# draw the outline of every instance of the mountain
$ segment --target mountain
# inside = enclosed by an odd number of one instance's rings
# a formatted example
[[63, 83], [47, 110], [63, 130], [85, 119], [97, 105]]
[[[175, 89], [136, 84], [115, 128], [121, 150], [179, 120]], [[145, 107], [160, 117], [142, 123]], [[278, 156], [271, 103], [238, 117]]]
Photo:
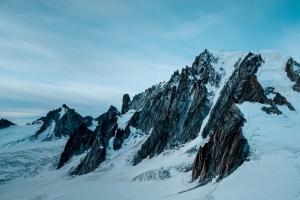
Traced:
[[[136, 95], [131, 99], [127, 93], [123, 95], [121, 112], [114, 105], [96, 119], [82, 117], [73, 110], [64, 105], [59, 109], [49, 112], [46, 117], [39, 119], [43, 124], [33, 123], [36, 128], [35, 139], [16, 142], [14, 134], [12, 143], [8, 139], [11, 132], [20, 132], [25, 129], [17, 126], [8, 128], [2, 135], [0, 146], [0, 178], [4, 176], [0, 198], [8, 199], [100, 199], [184, 199], [299, 199], [300, 195], [299, 181], [300, 177], [300, 131], [299, 120], [300, 98], [300, 64], [291, 58], [269, 50], [263, 50], [259, 52], [232, 52], [206, 50], [196, 57], [193, 64], [173, 73], [169, 81], [157, 84]], [[37, 170], [28, 172], [28, 165]], [[10, 173], [4, 170], [10, 167]], [[36, 162], [28, 162], [31, 158]], [[26, 131], [27, 136], [32, 132]], [[30, 126], [24, 126], [29, 130]]]
[[[207, 151], [214, 151], [209, 154], [217, 156], [217, 152], [223, 152], [228, 146], [232, 147], [226, 151], [232, 152], [230, 154], [223, 156], [221, 160], [216, 157], [208, 158], [212, 161], [218, 161], [212, 165], [205, 163], [199, 163], [198, 158], [200, 155], [196, 157], [193, 167], [193, 180], [196, 180], [202, 171], [202, 177], [198, 180], [201, 182], [219, 175], [220, 179], [227, 176], [245, 161], [249, 152], [249, 146], [241, 131], [244, 121], [243, 115], [235, 105], [235, 103], [245, 101], [260, 102], [264, 103], [264, 91], [257, 83], [254, 75], [262, 61], [261, 56], [250, 53], [246, 55], [243, 53], [232, 55], [237, 62], [230, 65], [221, 65], [228, 58], [217, 57], [206, 50], [197, 57], [192, 65], [183, 69], [180, 74], [177, 70], [168, 82], [158, 84], [135, 96], [132, 101], [126, 93], [123, 98], [122, 114], [131, 109], [130, 113], [134, 113], [125, 127], [120, 127], [116, 117], [106, 126], [113, 127], [119, 127], [112, 130], [115, 134], [99, 131], [96, 137], [95, 143], [90, 147], [92, 148], [77, 168], [72, 174], [84, 174], [89, 172], [95, 170], [98, 165], [105, 160], [106, 149], [109, 145], [107, 141], [111, 140], [114, 151], [121, 148], [123, 141], [131, 134], [130, 127], [137, 129], [149, 136], [138, 151], [134, 154], [130, 163], [136, 165], [146, 158], [151, 158], [167, 150], [179, 148], [182, 145], [196, 138], [205, 118], [209, 115], [215, 115], [209, 119], [202, 134], [203, 139], [215, 136], [209, 132], [216, 132], [222, 144], [215, 143], [209, 148], [205, 146], [198, 151], [198, 154], [207, 154]], [[218, 89], [221, 91], [215, 106], [212, 105]], [[92, 164], [87, 160], [98, 160], [94, 158], [102, 158], [97, 162]], [[224, 138], [228, 132], [232, 132], [232, 138]], [[228, 79], [227, 84], [221, 82], [222, 79]], [[229, 120], [224, 120], [224, 115], [228, 115]], [[197, 147], [193, 147], [190, 151], [197, 151]], [[228, 129], [216, 130], [224, 127], [231, 127]], [[230, 167], [225, 161], [230, 160]], [[78, 172], [79, 168], [85, 169]], [[204, 166], [209, 168], [203, 169]]]
[[62, 107], [59, 108], [55, 110], [50, 111], [46, 116], [39, 119], [31, 123], [32, 124], [37, 124], [42, 123], [42, 125], [40, 129], [36, 132], [35, 137], [36, 138], [44, 138], [45, 140], [49, 140], [53, 138], [58, 138], [62, 136], [68, 136], [78, 127], [83, 123], [87, 125], [88, 127], [93, 125], [93, 118], [89, 116], [85, 117], [83, 117], [79, 114], [73, 109], [70, 109], [67, 105], [63, 104]]
[[4, 118], [0, 119], [0, 129], [6, 128], [14, 125], [17, 125], [13, 123], [6, 119], [2, 119]]

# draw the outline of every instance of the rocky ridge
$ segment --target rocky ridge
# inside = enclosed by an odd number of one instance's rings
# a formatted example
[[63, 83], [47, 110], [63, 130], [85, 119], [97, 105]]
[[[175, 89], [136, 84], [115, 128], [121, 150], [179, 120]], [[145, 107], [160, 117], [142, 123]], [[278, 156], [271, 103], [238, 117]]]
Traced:
[[[261, 111], [270, 114], [282, 114], [278, 106], [286, 105], [290, 110], [295, 110], [292, 104], [283, 96], [271, 87], [264, 88], [257, 79], [256, 74], [258, 70], [266, 61], [257, 53], [245, 53], [233, 54], [226, 57], [218, 56], [227, 54], [223, 52], [211, 52], [206, 50], [195, 59], [191, 67], [186, 66], [181, 72], [175, 71], [168, 82], [158, 84], [135, 96], [131, 100], [128, 94], [124, 94], [121, 113], [113, 106], [105, 113], [99, 117], [99, 124], [95, 131], [88, 131], [87, 126], [81, 126], [72, 133], [70, 138], [61, 157], [59, 168], [65, 164], [73, 155], [79, 155], [87, 150], [87, 154], [71, 174], [80, 175], [88, 173], [96, 169], [100, 164], [106, 160], [107, 151], [111, 149], [116, 150], [122, 148], [123, 143], [132, 133], [132, 128], [141, 131], [149, 136], [134, 154], [128, 163], [136, 165], [146, 158], [151, 158], [167, 150], [180, 148], [195, 139], [201, 137], [204, 142], [191, 148], [187, 153], [197, 153], [192, 169], [192, 180], [206, 183], [214, 178], [221, 180], [235, 171], [249, 157], [249, 145], [242, 132], [242, 128], [246, 120], [243, 114], [236, 105], [245, 102], [256, 102], [262, 104]], [[297, 91], [300, 74], [299, 65], [291, 57], [287, 62], [286, 69], [287, 75], [291, 81], [296, 83], [292, 88]], [[124, 124], [119, 120], [128, 115], [128, 121]], [[145, 177], [147, 173], [141, 176], [141, 180]], [[156, 173], [150, 172], [151, 176]]]
[[[100, 163], [104, 161], [106, 156], [106, 150], [108, 147], [109, 141], [114, 135], [117, 129], [117, 118], [120, 114], [118, 110], [115, 107], [111, 106], [107, 112], [103, 114], [98, 118], [99, 122], [98, 126], [94, 132], [95, 136], [94, 135], [95, 139], [90, 147], [90, 150], [81, 162], [75, 169], [75, 170], [71, 172], [71, 174], [80, 175], [88, 173], [94, 170], [98, 167]], [[81, 141], [77, 143], [77, 144], [81, 144]]]
[[83, 123], [87, 125], [87, 126], [91, 126], [93, 118], [89, 116], [85, 117], [83, 117], [74, 110], [63, 104], [62, 107], [55, 110], [50, 111], [46, 116], [39, 119], [33, 122], [32, 124], [37, 124], [42, 122], [43, 124], [40, 129], [36, 132], [35, 137], [36, 138], [40, 137], [42, 135], [47, 135], [45, 136], [47, 137], [43, 136], [45, 140], [51, 140], [52, 138], [64, 136], [68, 136], [78, 127]]

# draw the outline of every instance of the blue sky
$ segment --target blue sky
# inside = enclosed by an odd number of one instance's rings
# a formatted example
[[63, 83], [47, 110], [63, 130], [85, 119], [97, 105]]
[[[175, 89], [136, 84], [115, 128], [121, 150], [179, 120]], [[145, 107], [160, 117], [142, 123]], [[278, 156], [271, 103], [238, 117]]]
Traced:
[[112, 105], [120, 109], [123, 94], [128, 93], [132, 96], [159, 82], [168, 80], [173, 71], [191, 65], [195, 57], [205, 49], [233, 51], [258, 51], [262, 49], [271, 49], [290, 56], [300, 61], [300, 2], [295, 0], [291, 1], [276, 0], [228, 1], [205, 0], [191, 1], [187, 0], [117, 1], [88, 0], [84, 1], [74, 0], [46, 1], [0, 0], [0, 116], [20, 124], [30, 122], [44, 115], [50, 110], [56, 109], [65, 103], [83, 115], [98, 116], [104, 112]]

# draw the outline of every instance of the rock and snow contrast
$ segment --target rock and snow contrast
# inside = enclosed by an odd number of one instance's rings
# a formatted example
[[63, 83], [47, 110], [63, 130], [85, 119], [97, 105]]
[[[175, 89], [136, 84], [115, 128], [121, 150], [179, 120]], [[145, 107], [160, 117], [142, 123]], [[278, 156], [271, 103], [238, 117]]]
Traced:
[[273, 51], [265, 50], [258, 52], [236, 52], [212, 51], [205, 50], [195, 60], [191, 67], [187, 66], [180, 71], [175, 71], [169, 81], [157, 84], [130, 99], [128, 94], [124, 94], [121, 112], [113, 106], [97, 118], [83, 117], [65, 105], [27, 126], [13, 126], [0, 130], [0, 199], [18, 199], [39, 200], [46, 199], [173, 199], [216, 200], [239, 199], [300, 199], [300, 128], [299, 124], [300, 96], [300, 64], [290, 58]]
[[73, 109], [70, 109], [67, 105], [63, 104], [60, 108], [49, 112], [46, 116], [39, 119], [31, 123], [33, 124], [37, 124], [42, 121], [42, 125], [40, 129], [36, 132], [35, 137], [36, 138], [42, 138], [45, 140], [50, 140], [56, 137], [67, 136], [68, 136], [80, 125], [84, 123], [88, 126], [92, 126], [93, 124], [93, 118], [89, 116], [85, 117], [83, 117], [79, 114]]
[[4, 118], [0, 119], [0, 129], [2, 129], [7, 128], [14, 125], [17, 125], [15, 124], [10, 121], [6, 119], [2, 119]]

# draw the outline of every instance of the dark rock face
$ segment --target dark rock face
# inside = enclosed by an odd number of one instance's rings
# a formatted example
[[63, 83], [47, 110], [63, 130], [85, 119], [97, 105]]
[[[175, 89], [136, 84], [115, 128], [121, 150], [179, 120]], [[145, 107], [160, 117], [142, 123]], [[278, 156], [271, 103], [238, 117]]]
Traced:
[[97, 134], [97, 138], [98, 136], [102, 138], [104, 146], [107, 147], [108, 145], [109, 140], [114, 136], [117, 129], [117, 120], [119, 115], [120, 117], [120, 112], [113, 106], [111, 106], [108, 111], [99, 117], [99, 125], [96, 129]]
[[[270, 107], [262, 107], [262, 110], [270, 114], [283, 114], [276, 105], [285, 105], [291, 110], [295, 110], [293, 106], [280, 94], [274, 91], [274, 88], [267, 88], [264, 90], [258, 82], [255, 74], [263, 61], [261, 57], [253, 54], [249, 53], [240, 65], [236, 69], [222, 90], [216, 104], [211, 112], [209, 120], [203, 130], [202, 135], [205, 138], [210, 136], [209, 142], [200, 148], [194, 162], [193, 166], [192, 179], [195, 180], [199, 178], [199, 182], [204, 182], [218, 176], [218, 180], [225, 178], [238, 168], [247, 158], [249, 151], [249, 146], [242, 133], [242, 127], [245, 121], [243, 115], [235, 104], [247, 101], [252, 102], [257, 102], [270, 105]], [[276, 94], [272, 101], [265, 96], [271, 93]]]
[[192, 179], [195, 180], [199, 177], [199, 183], [218, 175], [220, 179], [224, 178], [230, 174], [246, 160], [249, 150], [249, 146], [242, 133], [242, 127], [245, 121], [243, 115], [234, 103], [241, 103], [245, 101], [264, 103], [267, 99], [263, 90], [259, 83], [257, 82], [255, 74], [262, 61], [261, 57], [253, 54], [249, 53], [240, 65], [235, 70], [230, 78], [222, 90], [216, 104], [211, 113], [208, 121], [202, 132], [202, 136], [205, 138], [210, 136], [209, 142], [200, 148], [194, 162], [192, 175]]
[[97, 138], [94, 144], [91, 148], [90, 152], [93, 152], [87, 154], [82, 161], [76, 168], [73, 172], [70, 173], [70, 175], [82, 175], [90, 172], [95, 170], [99, 165], [101, 163], [104, 161], [105, 161], [106, 152], [106, 148], [104, 147], [104, 143], [99, 136]]
[[70, 136], [70, 137], [66, 144], [63, 152], [61, 155], [59, 163], [57, 169], [61, 168], [65, 163], [69, 161], [72, 156], [81, 154], [88, 150], [92, 145], [95, 140], [95, 136], [96, 136], [95, 132], [92, 131], [88, 129], [86, 124], [83, 123], [77, 128], [75, 130]]
[[217, 59], [213, 57], [207, 50], [197, 56], [192, 66], [184, 68], [180, 74], [176, 71], [171, 78], [164, 86], [159, 88], [156, 95], [147, 102], [145, 103], [144, 107], [139, 113], [139, 117], [136, 122], [137, 126], [136, 127], [146, 133], [153, 127], [150, 137], [144, 142], [140, 151], [138, 151], [132, 163], [135, 165], [142, 161], [145, 158], [149, 156], [150, 158], [163, 151], [180, 145], [193, 139], [197, 136], [204, 119], [207, 116], [212, 104], [211, 100], [214, 95], [213, 92], [209, 92], [205, 85], [209, 83], [212, 86], [219, 87], [221, 78], [225, 73], [221, 67], [217, 73], [212, 64], [217, 62]]
[[263, 109], [261, 110], [267, 113], [268, 114], [275, 114], [279, 115], [283, 113], [277, 108], [279, 107], [275, 106], [277, 105], [268, 107], [264, 106], [260, 109]]
[[93, 117], [89, 116], [87, 116], [83, 118], [83, 123], [86, 124], [87, 127], [91, 126], [93, 124], [92, 121], [94, 120]]
[[275, 94], [274, 98], [272, 99], [268, 99], [267, 98], [266, 103], [270, 105], [270, 107], [263, 106], [262, 109], [262, 111], [266, 112], [268, 114], [276, 114], [278, 115], [283, 113], [278, 109], [279, 108], [275, 105], [286, 105], [291, 111], [295, 111], [294, 107], [292, 106], [290, 102], [288, 102], [286, 98], [281, 95], [280, 93], [276, 92], [275, 92], [274, 88], [270, 87], [267, 87], [265, 90], [265, 94], [267, 95], [271, 94]]
[[286, 105], [291, 111], [295, 111], [295, 108], [290, 104], [292, 103], [288, 102], [286, 98], [281, 95], [281, 94], [276, 92], [275, 94], [276, 94], [274, 98], [273, 99], [274, 102], [278, 105]]
[[133, 109], [137, 111], [138, 111], [151, 99], [153, 99], [162, 88], [163, 83], [160, 83], [160, 84], [152, 86], [153, 87], [149, 88], [143, 92], [138, 94], [133, 97], [133, 100], [128, 103], [128, 110]]
[[114, 138], [113, 142], [113, 146], [114, 150], [117, 150], [121, 148], [124, 141], [129, 136], [131, 132], [130, 131], [129, 126], [127, 126], [125, 130], [119, 129], [116, 130], [115, 138]]
[[292, 88], [292, 89], [298, 92], [300, 92], [300, 64], [296, 62], [296, 61], [291, 58], [287, 62], [285, 71], [287, 72], [288, 79], [289, 78], [292, 82], [296, 82], [295, 83]]
[[218, 179], [220, 180], [224, 178], [229, 175], [243, 163], [246, 159], [248, 155], [249, 147], [247, 140], [243, 137], [242, 132], [242, 127], [245, 120], [242, 115], [238, 108], [233, 104], [228, 113], [224, 116], [218, 122], [220, 123], [218, 127], [216, 127], [215, 133], [212, 135], [208, 143], [201, 147], [197, 154], [193, 167], [192, 176], [193, 181], [199, 177], [199, 182], [202, 182], [206, 180], [209, 180], [217, 175], [219, 175]]
[[[116, 134], [104, 134], [102, 129], [97, 134], [102, 138], [97, 140], [107, 148], [107, 141], [113, 136], [113, 148], [116, 150], [121, 148], [123, 142], [130, 134], [130, 126], [134, 127], [146, 133], [154, 126], [151, 135], [147, 141], [143, 145], [140, 151], [132, 162], [136, 164], [148, 156], [152, 157], [166, 149], [175, 147], [181, 144], [193, 139], [197, 136], [203, 120], [207, 115], [212, 103], [210, 99], [215, 95], [208, 91], [205, 84], [210, 83], [213, 87], [218, 87], [224, 70], [220, 69], [221, 72], [217, 72], [211, 64], [218, 61], [213, 57], [211, 53], [205, 51], [196, 58], [193, 66], [184, 68], [181, 73], [175, 71], [170, 80], [166, 83], [161, 83], [150, 88], [144, 92], [136, 95], [131, 102], [128, 95], [124, 95], [123, 100], [122, 113], [127, 111], [133, 109], [138, 111], [133, 116], [124, 130], [117, 128], [117, 124], [113, 131]], [[76, 171], [75, 174], [89, 173], [84, 168], [82, 172]], [[116, 123], [116, 121], [109, 125], [111, 126]], [[89, 151], [90, 157], [93, 152]]]
[[54, 132], [53, 130], [53, 135], [52, 135], [45, 139], [50, 141], [51, 137], [54, 137], [69, 136], [77, 127], [83, 123], [87, 124], [88, 126], [92, 124], [92, 117], [86, 117], [84, 118], [73, 109], [68, 108], [65, 104], [60, 108], [52, 111], [50, 111], [44, 118], [40, 118], [39, 121], [43, 121], [43, 124], [41, 128], [37, 131], [35, 136], [38, 137], [38, 135], [44, 132], [48, 128], [55, 125]]
[[71, 134], [79, 125], [85, 122], [81, 115], [77, 114], [74, 109], [69, 109], [66, 114], [62, 116], [60, 120], [57, 123], [54, 130], [55, 136], [58, 137], [63, 136], [61, 135], [67, 136]]
[[[99, 165], [99, 164], [105, 160], [106, 152], [106, 148], [108, 147], [109, 141], [114, 135], [117, 129], [117, 121], [118, 117], [120, 114], [118, 110], [114, 107], [112, 105], [107, 112], [103, 114], [98, 118], [99, 124], [94, 133], [91, 133], [91, 135], [95, 134], [95, 138], [93, 143], [91, 146], [87, 145], [85, 149], [91, 148], [87, 155], [84, 158], [81, 162], [71, 174], [72, 175], [80, 175], [88, 173], [95, 170]], [[87, 134], [81, 133], [79, 134], [83, 135]], [[80, 142], [85, 142], [81, 140]]]
[[129, 109], [129, 105], [128, 105], [130, 101], [130, 98], [128, 94], [124, 94], [123, 97], [122, 103], [122, 107], [121, 114], [122, 114], [126, 113]]
[[13, 123], [6, 119], [2, 119], [4, 118], [0, 119], [0, 129], [6, 128], [14, 125], [17, 125]]

